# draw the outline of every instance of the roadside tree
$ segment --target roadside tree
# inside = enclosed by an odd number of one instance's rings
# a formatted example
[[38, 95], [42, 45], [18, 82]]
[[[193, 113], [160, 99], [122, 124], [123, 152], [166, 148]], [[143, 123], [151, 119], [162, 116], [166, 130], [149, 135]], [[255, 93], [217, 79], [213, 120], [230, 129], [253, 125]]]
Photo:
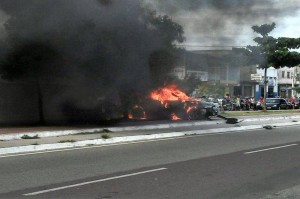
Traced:
[[[246, 48], [237, 48], [236, 50], [243, 53], [244, 57], [243, 62], [249, 65], [256, 64], [260, 68], [264, 69], [264, 99], [266, 99], [267, 95], [266, 93], [268, 81], [267, 78], [267, 69], [270, 67], [278, 68], [286, 66], [287, 67], [294, 67], [300, 64], [300, 53], [292, 50], [300, 48], [300, 38], [291, 38], [283, 37], [275, 38], [269, 35], [275, 28], [276, 24], [272, 23], [273, 24], [264, 24], [260, 26], [252, 26], [253, 31], [261, 35], [253, 39], [258, 44], [255, 46], [248, 45]], [[266, 100], [264, 100], [264, 111], [266, 111]]]

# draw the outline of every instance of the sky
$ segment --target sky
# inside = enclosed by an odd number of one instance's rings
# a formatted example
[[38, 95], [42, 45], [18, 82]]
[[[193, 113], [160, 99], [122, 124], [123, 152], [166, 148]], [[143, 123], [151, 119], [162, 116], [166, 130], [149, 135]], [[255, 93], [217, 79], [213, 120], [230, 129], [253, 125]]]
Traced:
[[182, 25], [185, 31], [186, 40], [184, 44], [187, 48], [192, 50], [205, 49], [211, 49], [211, 46], [217, 46], [217, 48], [224, 46], [238, 46], [255, 45], [253, 38], [257, 36], [251, 28], [254, 25], [270, 24], [275, 21], [277, 27], [271, 32], [271, 36], [278, 37], [292, 37], [296, 38], [300, 37], [300, 0], [184, 0], [145, 0], [149, 5], [151, 7], [155, 9], [161, 14], [166, 14], [172, 17], [172, 19]]
[[[252, 31], [251, 26], [275, 22], [277, 26], [271, 35], [275, 37], [300, 37], [300, 9], [300, 0], [183, 0], [140, 0], [145, 5], [156, 10], [160, 14], [167, 14], [176, 22], [183, 26], [185, 33], [186, 40], [184, 46], [191, 50], [204, 49], [209, 49], [211, 46], [222, 47], [254, 45], [253, 38], [257, 35]], [[0, 10], [0, 39], [6, 36], [3, 23], [7, 20], [8, 16]]]

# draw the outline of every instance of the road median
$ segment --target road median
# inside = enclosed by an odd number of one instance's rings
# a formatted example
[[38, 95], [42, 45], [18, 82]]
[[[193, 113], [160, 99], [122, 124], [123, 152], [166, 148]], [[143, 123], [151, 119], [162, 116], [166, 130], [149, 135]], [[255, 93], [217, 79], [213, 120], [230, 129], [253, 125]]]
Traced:
[[[11, 154], [18, 154], [34, 152], [46, 152], [58, 150], [67, 150], [85, 147], [91, 147], [125, 143], [140, 142], [161, 139], [168, 139], [177, 137], [197, 135], [213, 134], [237, 132], [242, 132], [247, 130], [264, 129], [267, 125], [273, 128], [287, 126], [300, 125], [300, 122], [293, 119], [300, 119], [300, 115], [286, 116], [279, 116], [270, 118], [270, 117], [251, 118], [239, 117], [240, 120], [243, 120], [243, 123], [236, 125], [231, 125], [223, 127], [217, 126], [219, 124], [224, 123], [222, 120], [197, 122], [170, 124], [156, 125], [152, 125], [151, 124], [151, 129], [155, 128], [159, 130], [165, 128], [189, 127], [192, 125], [197, 126], [210, 125], [208, 129], [190, 130], [173, 131], [165, 133], [163, 132], [157, 133], [145, 134], [144, 130], [150, 128], [149, 126], [132, 127], [131, 130], [136, 130], [132, 134], [112, 133], [106, 138], [97, 138], [88, 136], [83, 140], [76, 141], [76, 134], [69, 135], [68, 139], [64, 142], [58, 142], [57, 140], [53, 139], [52, 143], [41, 144], [26, 142], [28, 143], [20, 146], [2, 147], [0, 149], [0, 154], [2, 157]], [[121, 127], [129, 131], [130, 127]], [[256, 121], [261, 124], [250, 124]], [[275, 123], [270, 125], [271, 120]], [[113, 128], [109, 129], [113, 131]], [[120, 128], [115, 130], [121, 130]], [[24, 140], [18, 140], [21, 142]]]

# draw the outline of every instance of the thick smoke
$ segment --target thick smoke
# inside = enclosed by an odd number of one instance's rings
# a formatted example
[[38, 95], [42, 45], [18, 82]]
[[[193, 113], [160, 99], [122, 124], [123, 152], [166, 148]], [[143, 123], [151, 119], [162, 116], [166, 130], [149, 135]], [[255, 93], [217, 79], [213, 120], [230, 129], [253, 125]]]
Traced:
[[[109, 100], [117, 103], [120, 93], [129, 95], [135, 92], [144, 92], [150, 87], [149, 72], [149, 57], [152, 52], [164, 46], [163, 39], [160, 32], [149, 21], [146, 10], [139, 1], [125, 0], [120, 1], [114, 0], [7, 0], [1, 0], [0, 5], [1, 12], [6, 13], [5, 26], [6, 33], [2, 36], [8, 35], [6, 38], [9, 45], [14, 47], [15, 43], [30, 42], [43, 42], [48, 44], [56, 51], [59, 56], [56, 62], [63, 72], [61, 76], [53, 75], [50, 81], [62, 85], [57, 91], [62, 90], [62, 92], [56, 94], [60, 99], [60, 103], [64, 101], [70, 100], [75, 103], [79, 103], [81, 107], [92, 108], [96, 105], [97, 101], [109, 96]], [[51, 70], [46, 76], [50, 76]]]
[[299, 13], [300, 5], [300, 0], [287, 0], [283, 1], [279, 0], [215, 0], [163, 0], [145, 0], [149, 5], [151, 7], [169, 15], [176, 21], [183, 26], [187, 37], [186, 44], [196, 44], [200, 46], [238, 46], [251, 44], [254, 34], [252, 33], [251, 26], [275, 22], [279, 28], [285, 29], [285, 17], [294, 17]]
[[[17, 57], [22, 57], [22, 60], [33, 59], [37, 65], [45, 66], [46, 70], [40, 70], [38, 75], [41, 88], [40, 99], [44, 99], [44, 106], [39, 103], [39, 107], [45, 106], [45, 112], [63, 111], [69, 117], [81, 115], [86, 120], [99, 120], [99, 112], [103, 112], [105, 119], [109, 119], [120, 113], [120, 109], [114, 109], [121, 106], [122, 111], [131, 106], [137, 93], [145, 95], [150, 87], [149, 59], [151, 54], [166, 45], [165, 36], [160, 28], [153, 24], [153, 15], [137, 1], [125, 0], [120, 1], [112, 0], [42, 0], [30, 0], [26, 1], [20, 0], [1, 0], [0, 5], [1, 11], [5, 12], [5, 33], [2, 38], [5, 38], [11, 63], [20, 64]], [[41, 45], [47, 52], [51, 52], [51, 65], [42, 62], [50, 57], [34, 49]], [[36, 101], [37, 98], [33, 96], [31, 101]], [[24, 52], [24, 48], [28, 48], [28, 52]], [[61, 110], [56, 110], [60, 104]], [[31, 64], [27, 65], [32, 68]]]
[[[20, 0], [3, 0], [0, 4], [3, 9], [8, 15], [12, 17], [7, 24], [14, 24], [13, 28], [8, 25], [7, 28], [15, 34], [17, 38], [21, 38], [26, 41], [35, 40], [46, 40], [52, 44], [64, 56], [64, 60], [68, 63], [68, 68], [75, 69], [67, 71], [70, 77], [79, 77], [71, 73], [82, 76], [86, 83], [86, 78], [93, 81], [99, 85], [120, 86], [132, 83], [137, 81], [143, 83], [147, 75], [147, 60], [149, 53], [160, 46], [160, 41], [148, 31], [147, 24], [142, 20], [143, 12], [138, 2], [128, 0], [112, 2], [108, 1], [52, 0], [45, 0], [41, 1], [35, 0], [24, 1]], [[96, 75], [102, 74], [101, 78]]]
[[4, 24], [8, 17], [4, 12], [0, 10], [0, 39], [4, 39], [6, 37], [6, 33], [4, 28]]

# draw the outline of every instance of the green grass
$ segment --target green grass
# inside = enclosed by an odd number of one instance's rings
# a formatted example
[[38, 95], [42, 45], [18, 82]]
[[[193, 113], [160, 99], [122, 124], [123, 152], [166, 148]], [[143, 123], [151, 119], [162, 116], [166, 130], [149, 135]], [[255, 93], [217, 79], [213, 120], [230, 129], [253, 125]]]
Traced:
[[86, 135], [97, 134], [105, 133], [109, 133], [113, 132], [107, 129], [104, 129], [100, 131], [86, 132], [81, 132], [74, 135]]
[[110, 137], [111, 136], [107, 134], [103, 134], [101, 137], [104, 139], [109, 139]]
[[25, 139], [39, 139], [39, 136], [37, 135], [33, 136], [25, 135], [27, 134], [24, 135], [20, 138]]
[[69, 140], [62, 140], [58, 142], [60, 143], [73, 143], [77, 141], [78, 140], [74, 140], [73, 139]]
[[292, 114], [290, 113], [296, 114], [296, 113], [300, 114], [300, 110], [270, 110], [264, 111], [258, 110], [260, 111], [225, 111], [220, 113], [220, 115], [222, 115], [226, 117], [229, 116], [247, 116], [264, 115], [268, 115], [285, 114]]

